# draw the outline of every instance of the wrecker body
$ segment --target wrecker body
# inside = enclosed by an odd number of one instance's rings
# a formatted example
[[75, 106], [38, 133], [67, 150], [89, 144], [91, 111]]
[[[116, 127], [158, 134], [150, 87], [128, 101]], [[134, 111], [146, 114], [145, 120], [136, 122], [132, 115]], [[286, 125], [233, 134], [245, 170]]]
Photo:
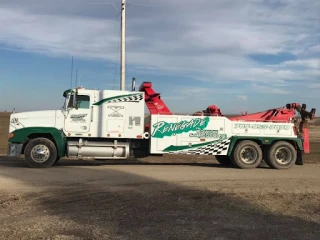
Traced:
[[[50, 167], [64, 157], [82, 159], [127, 159], [133, 156], [141, 156], [169, 154], [214, 155], [220, 163], [226, 165], [233, 165], [239, 168], [245, 169], [258, 167], [263, 160], [272, 168], [281, 169], [289, 168], [295, 164], [302, 164], [302, 153], [309, 153], [309, 133], [307, 124], [308, 120], [314, 118], [316, 110], [306, 111], [306, 106], [295, 103], [286, 106], [257, 113], [230, 117], [223, 116], [219, 108], [213, 105], [203, 111], [188, 115], [176, 115], [171, 112], [158, 93], [154, 91], [150, 82], [144, 82], [136, 92], [134, 80], [132, 91], [98, 90], [85, 89], [81, 87], [67, 90], [63, 93], [65, 100], [64, 105], [60, 110], [11, 113], [10, 121], [8, 156], [19, 156], [23, 155], [29, 166], [41, 168]], [[297, 126], [295, 113], [300, 113], [301, 120]], [[150, 114], [144, 114], [146, 105]]]

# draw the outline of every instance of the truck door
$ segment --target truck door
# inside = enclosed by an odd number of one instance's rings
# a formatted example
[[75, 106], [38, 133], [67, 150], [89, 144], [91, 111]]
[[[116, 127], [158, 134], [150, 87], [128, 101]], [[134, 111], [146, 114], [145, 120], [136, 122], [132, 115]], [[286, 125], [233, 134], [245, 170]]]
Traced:
[[76, 100], [77, 107], [75, 108], [74, 109], [73, 102], [73, 95], [71, 95], [68, 106], [68, 112], [65, 121], [64, 127], [66, 132], [81, 133], [86, 133], [90, 131], [91, 115], [91, 97], [89, 94], [83, 95], [85, 94], [81, 95], [77, 95]]

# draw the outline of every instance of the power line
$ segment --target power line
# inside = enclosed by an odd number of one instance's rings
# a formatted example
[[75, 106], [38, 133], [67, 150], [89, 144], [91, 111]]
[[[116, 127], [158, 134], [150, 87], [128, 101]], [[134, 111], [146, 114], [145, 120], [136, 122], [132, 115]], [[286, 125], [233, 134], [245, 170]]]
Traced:
[[100, 5], [113, 5], [117, 12], [118, 10], [118, 9], [114, 3], [112, 2], [102, 2], [100, 3], [89, 3], [87, 4]]
[[150, 7], [155, 7], [155, 5], [143, 4], [136, 4], [128, 3], [128, 6], [137, 6]]
[[117, 13], [118, 11], [118, 14], [116, 16], [116, 21], [118, 21], [118, 17], [121, 12], [121, 10], [120, 12], [114, 2], [104, 2], [100, 1], [102, 2], [95, 2], [89, 3], [87, 4], [98, 5], [112, 5], [115, 9]]

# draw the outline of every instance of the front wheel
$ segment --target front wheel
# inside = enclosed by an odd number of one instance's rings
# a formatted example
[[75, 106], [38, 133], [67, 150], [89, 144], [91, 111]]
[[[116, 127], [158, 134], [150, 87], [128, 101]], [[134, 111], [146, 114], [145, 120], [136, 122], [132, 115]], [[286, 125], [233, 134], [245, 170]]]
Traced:
[[249, 140], [245, 140], [238, 143], [233, 152], [231, 160], [234, 165], [239, 168], [245, 169], [249, 169], [256, 168], [261, 164], [263, 157], [263, 153], [261, 148], [256, 142]]
[[273, 144], [268, 151], [266, 155], [266, 161], [268, 165], [272, 168], [277, 169], [287, 169], [291, 167], [295, 164], [297, 157], [297, 152], [293, 145], [288, 142], [284, 141], [280, 141]]
[[32, 140], [31, 140], [27, 145], [25, 149], [25, 159], [28, 165], [33, 168], [47, 168], [52, 166], [55, 162], [57, 158], [57, 150], [54, 144], [51, 140], [44, 138], [37, 138]]

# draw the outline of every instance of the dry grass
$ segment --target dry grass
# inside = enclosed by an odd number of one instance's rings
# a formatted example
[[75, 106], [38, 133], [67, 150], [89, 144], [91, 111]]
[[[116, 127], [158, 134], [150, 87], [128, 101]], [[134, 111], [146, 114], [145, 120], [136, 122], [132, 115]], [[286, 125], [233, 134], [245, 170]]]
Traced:
[[7, 143], [9, 128], [9, 119], [10, 113], [0, 112], [0, 154], [4, 154], [7, 153]]
[[320, 117], [316, 118], [311, 121], [310, 120], [310, 125], [316, 126], [320, 126]]

